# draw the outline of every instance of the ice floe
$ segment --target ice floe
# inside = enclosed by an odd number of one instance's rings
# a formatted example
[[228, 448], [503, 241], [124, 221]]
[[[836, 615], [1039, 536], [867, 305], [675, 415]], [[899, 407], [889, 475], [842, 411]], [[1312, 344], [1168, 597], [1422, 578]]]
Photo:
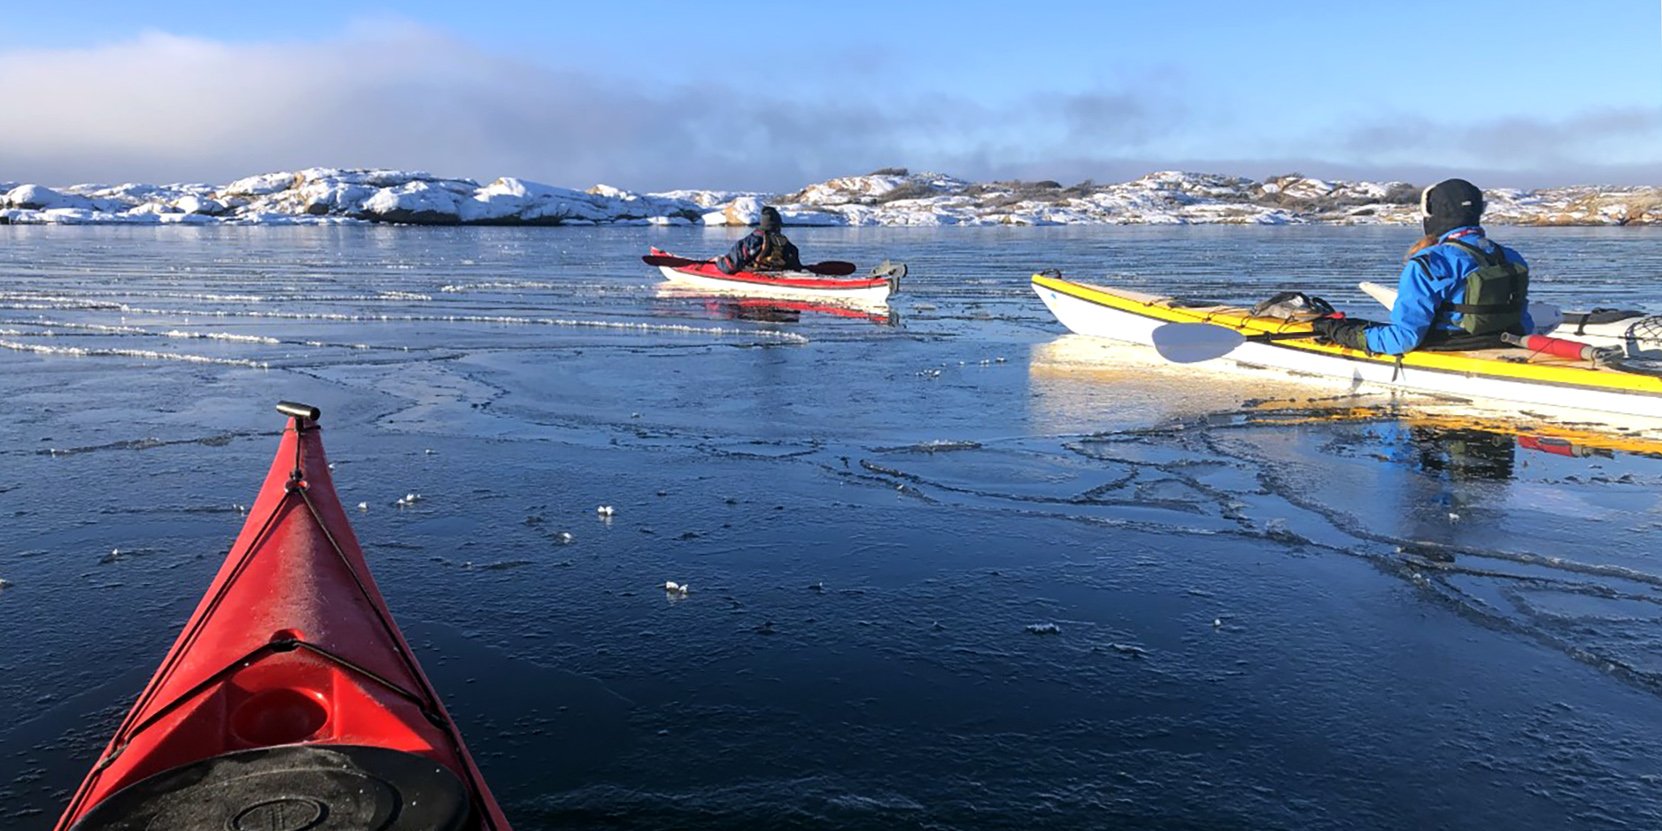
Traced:
[[270, 368], [268, 362], [245, 359], [225, 358], [137, 349], [109, 348], [86, 348], [24, 343], [0, 338], [0, 348], [21, 352], [74, 357], [124, 357], [151, 360], [220, 365], [262, 369]]

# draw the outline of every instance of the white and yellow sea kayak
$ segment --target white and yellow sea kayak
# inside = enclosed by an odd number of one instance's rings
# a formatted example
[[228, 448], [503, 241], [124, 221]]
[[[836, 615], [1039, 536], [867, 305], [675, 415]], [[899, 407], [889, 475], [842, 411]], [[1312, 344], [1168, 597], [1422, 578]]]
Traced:
[[1310, 324], [1273, 317], [1255, 317], [1249, 309], [1219, 304], [1199, 303], [1066, 279], [1056, 275], [1034, 274], [1031, 287], [1063, 325], [1076, 333], [1140, 344], [1156, 345], [1160, 328], [1176, 324], [1211, 324], [1241, 335], [1209, 362], [1271, 369], [1357, 388], [1366, 385], [1486, 402], [1521, 409], [1542, 408], [1596, 416], [1605, 421], [1610, 416], [1662, 419], [1662, 378], [1511, 348], [1453, 352], [1415, 351], [1402, 356], [1376, 355], [1296, 336], [1310, 331]]

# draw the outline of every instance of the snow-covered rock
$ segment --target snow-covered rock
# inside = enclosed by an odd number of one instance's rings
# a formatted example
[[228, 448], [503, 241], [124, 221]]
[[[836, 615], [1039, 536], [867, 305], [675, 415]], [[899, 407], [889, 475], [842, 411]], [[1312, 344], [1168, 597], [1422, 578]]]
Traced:
[[719, 211], [703, 214], [703, 222], [707, 225], [732, 225], [745, 226], [754, 225], [759, 222], [761, 209], [765, 204], [762, 198], [757, 196], [743, 196], [728, 203]]
[[61, 209], [79, 209], [90, 210], [94, 208], [93, 201], [81, 195], [62, 193], [36, 184], [26, 184], [11, 189], [5, 194], [4, 202], [6, 206], [20, 209], [42, 211]]
[[970, 186], [968, 182], [943, 174], [928, 172], [914, 174], [902, 169], [890, 169], [863, 176], [839, 177], [808, 186], [782, 199], [786, 203], [816, 206], [871, 205], [911, 200], [924, 200], [962, 192]]
[[[1417, 224], [1419, 186], [1401, 182], [1347, 182], [1289, 174], [1258, 181], [1237, 176], [1160, 170], [1124, 183], [1063, 185], [1055, 181], [970, 183], [944, 174], [890, 169], [815, 183], [787, 195], [698, 189], [641, 194], [602, 184], [582, 191], [505, 176], [484, 185], [470, 179], [437, 177], [425, 172], [384, 169], [313, 168], [248, 176], [225, 185], [173, 184], [78, 185], [55, 189], [28, 183], [0, 184], [0, 223], [65, 224], [110, 223], [159, 224], [328, 224], [362, 222], [421, 224], [575, 225], [755, 225], [763, 205], [777, 206], [786, 225], [896, 226], [1112, 224]], [[1662, 187], [1605, 188], [1582, 186], [1528, 191], [1502, 188], [1486, 191], [1488, 224], [1605, 225], [1662, 224]]]
[[781, 210], [782, 224], [789, 226], [841, 226], [849, 224], [842, 214], [834, 212], [807, 210], [787, 207]]
[[658, 198], [690, 203], [699, 208], [710, 208], [719, 206], [727, 203], [742, 196], [765, 196], [757, 193], [714, 190], [693, 190], [682, 189], [652, 194]]
[[297, 173], [267, 173], [236, 180], [224, 186], [219, 192], [227, 196], [257, 197], [279, 192], [289, 188], [294, 184]]
[[395, 187], [381, 188], [362, 203], [362, 210], [370, 218], [382, 221], [423, 224], [438, 224], [458, 221], [461, 197], [454, 191], [423, 181], [414, 181]]
[[192, 193], [188, 193], [171, 201], [171, 206], [179, 212], [187, 214], [200, 214], [210, 216], [218, 216], [226, 211], [226, 206], [216, 200]]

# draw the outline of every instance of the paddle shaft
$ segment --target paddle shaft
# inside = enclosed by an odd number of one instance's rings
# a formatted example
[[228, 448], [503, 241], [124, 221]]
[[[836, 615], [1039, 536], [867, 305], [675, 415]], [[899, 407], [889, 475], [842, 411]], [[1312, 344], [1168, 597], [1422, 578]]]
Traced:
[[1261, 333], [1242, 336], [1247, 341], [1257, 341], [1262, 342], [1313, 338], [1320, 336], [1320, 332], [1312, 331], [1294, 332]]

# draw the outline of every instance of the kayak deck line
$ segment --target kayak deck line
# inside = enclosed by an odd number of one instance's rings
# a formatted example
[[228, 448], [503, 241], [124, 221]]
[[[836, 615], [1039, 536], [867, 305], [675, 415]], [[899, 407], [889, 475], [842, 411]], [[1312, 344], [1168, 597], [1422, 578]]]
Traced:
[[133, 736], [156, 724], [180, 706], [207, 691], [238, 671], [267, 655], [302, 649], [312, 652], [334, 664], [374, 682], [422, 707], [424, 715], [433, 721], [442, 717], [427, 707], [427, 701], [418, 694], [402, 688], [394, 682], [355, 664], [321, 646], [297, 639], [277, 639], [269, 642], [233, 661], [192, 689], [183, 693], [158, 709], [144, 723], [134, 726], [120, 746], [109, 751], [94, 769], [102, 770], [116, 761]]
[[[416, 704], [430, 721], [442, 724], [443, 716], [431, 707], [433, 698], [407, 689], [396, 682], [322, 646], [305, 640], [292, 630], [283, 630], [273, 638], [242, 657], [229, 662], [216, 673], [157, 709], [142, 723], [116, 733], [121, 737], [121, 746], [114, 748], [98, 766], [101, 770], [111, 764], [136, 734], [157, 723], [179, 706], [212, 688], [220, 681], [267, 655], [302, 649], [312, 652], [330, 663], [359, 675]], [[315, 506], [307, 495], [301, 469], [297, 466], [291, 477], [288, 489], [289, 494], [298, 494], [341, 560], [350, 567], [345, 554], [323, 524]], [[272, 514], [256, 539], [264, 542], [278, 514]], [[408, 669], [409, 657], [404, 650], [394, 650], [404, 659]], [[221, 593], [214, 598], [215, 611], [225, 595]], [[173, 667], [164, 664], [163, 672], [171, 674]], [[357, 587], [367, 595], [367, 591], [360, 580]], [[390, 632], [395, 628], [383, 619], [383, 623]], [[194, 642], [198, 628], [190, 637]]]
[[55, 828], [61, 831], [127, 828], [122, 818], [140, 815], [138, 827], [196, 827], [229, 823], [236, 816], [338, 815], [390, 830], [411, 827], [473, 831], [509, 831], [509, 826], [442, 702], [386, 608], [334, 490], [321, 442], [317, 408], [283, 402], [278, 410], [291, 418], [249, 518], [196, 610], [75, 794]]

